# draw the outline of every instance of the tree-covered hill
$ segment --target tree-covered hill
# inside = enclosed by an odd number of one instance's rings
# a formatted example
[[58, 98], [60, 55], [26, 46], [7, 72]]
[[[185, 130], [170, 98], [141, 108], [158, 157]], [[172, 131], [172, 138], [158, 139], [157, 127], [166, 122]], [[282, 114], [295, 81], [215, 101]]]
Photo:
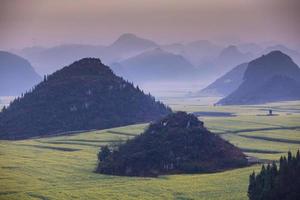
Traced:
[[45, 136], [67, 131], [94, 129], [101, 129], [125, 125], [142, 122], [148, 122], [159, 118], [171, 112], [171, 110], [163, 104], [156, 101], [151, 95], [147, 95], [137, 87], [121, 78], [113, 74], [109, 67], [103, 65], [99, 59], [91, 58], [85, 58], [74, 63], [58, 71], [47, 77], [31, 91], [16, 99], [6, 108], [0, 114], [0, 139], [21, 139], [39, 136]]
[[98, 156], [99, 162], [96, 172], [107, 174], [129, 176], [157, 176], [161, 174], [191, 173], [204, 172], [212, 172], [232, 168], [239, 167], [247, 165], [247, 160], [241, 150], [221, 138], [217, 135], [208, 131], [203, 125], [203, 122], [199, 121], [194, 115], [183, 112], [173, 113], [150, 125], [145, 132], [131, 140], [112, 149], [109, 147], [102, 147]]

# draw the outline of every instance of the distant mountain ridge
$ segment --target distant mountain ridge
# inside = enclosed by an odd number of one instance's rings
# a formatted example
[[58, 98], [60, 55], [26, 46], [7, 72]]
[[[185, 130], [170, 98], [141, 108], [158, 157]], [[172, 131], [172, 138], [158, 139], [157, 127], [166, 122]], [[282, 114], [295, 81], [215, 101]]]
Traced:
[[[126, 33], [119, 36], [115, 41], [108, 45], [93, 45], [71, 44], [61, 45], [48, 48], [38, 47], [26, 48], [19, 52], [18, 54], [28, 59], [40, 75], [49, 74], [74, 61], [86, 57], [95, 57], [100, 58], [102, 62], [110, 66], [116, 66], [127, 60], [149, 51], [159, 48], [166, 52], [180, 56], [200, 71], [201, 72], [196, 75], [205, 82], [229, 72], [233, 67], [245, 62], [248, 62], [253, 59], [274, 50], [279, 50], [291, 56], [296, 63], [300, 64], [300, 57], [298, 52], [283, 45], [275, 45], [275, 43], [261, 44], [251, 43], [237, 43], [233, 45], [229, 43], [217, 43], [207, 40], [198, 40], [186, 43], [159, 44], [154, 41], [140, 37], [131, 33]], [[177, 81], [177, 76], [176, 76], [170, 81]], [[150, 81], [161, 81], [153, 79]], [[136, 81], [133, 79], [129, 81]], [[133, 72], [127, 72], [130, 74]]]
[[109, 48], [114, 49], [118, 51], [141, 51], [146, 49], [158, 47], [158, 44], [150, 40], [142, 38], [130, 33], [124, 33], [126, 34], [122, 34], [114, 43], [109, 46]]
[[289, 56], [279, 51], [273, 51], [254, 60], [249, 63], [244, 75], [243, 82], [238, 89], [219, 101], [218, 104], [224, 105], [247, 104], [258, 104], [277, 101], [292, 100], [300, 100], [300, 69], [293, 61]]
[[18, 96], [24, 93], [32, 88], [36, 84], [42, 79], [35, 71], [29, 62], [23, 58], [14, 54], [4, 51], [0, 51], [0, 96]]
[[117, 64], [113, 65], [114, 71], [119, 75], [127, 79], [135, 82], [161, 80], [161, 81], [176, 80], [185, 80], [190, 79], [193, 77], [195, 78], [198, 72], [196, 68], [188, 61], [182, 56], [177, 54], [170, 53], [165, 51], [160, 48], [156, 48], [151, 50], [144, 52], [138, 55], [125, 60]]
[[219, 55], [219, 56], [217, 59], [217, 64], [218, 70], [225, 72], [226, 72], [232, 69], [233, 66], [236, 66], [241, 63], [248, 62], [252, 57], [253, 56], [249, 53], [243, 53], [239, 50], [237, 46], [233, 45], [229, 45], [229, 46], [223, 49]]
[[61, 45], [50, 48], [43, 48], [39, 47], [35, 48], [26, 48], [20, 52], [20, 55], [24, 56], [32, 62], [40, 74], [50, 74], [64, 66], [76, 60], [86, 57], [96, 57], [100, 58], [104, 63], [109, 64], [138, 54], [145, 50], [159, 46], [154, 42], [150, 40], [142, 38], [130, 33], [126, 33], [117, 38], [117, 40], [110, 45], [106, 46], [102, 45], [91, 45], [73, 44]]
[[48, 136], [62, 132], [95, 129], [101, 129], [151, 121], [159, 118], [171, 112], [171, 109], [159, 102], [155, 101], [154, 97], [145, 94], [137, 87], [114, 74], [110, 68], [101, 63], [100, 59], [90, 58], [84, 58], [52, 74], [45, 80], [36, 86], [31, 92], [27, 93], [22, 97], [14, 100], [7, 109], [0, 113], [0, 139], [22, 139], [43, 136]]

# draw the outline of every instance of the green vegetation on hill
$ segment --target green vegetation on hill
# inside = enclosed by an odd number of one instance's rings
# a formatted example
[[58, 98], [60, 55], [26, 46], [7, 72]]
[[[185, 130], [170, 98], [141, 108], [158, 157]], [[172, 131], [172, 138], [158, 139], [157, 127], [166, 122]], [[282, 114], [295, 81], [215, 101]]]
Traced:
[[0, 113], [0, 139], [21, 139], [39, 136], [53, 135], [61, 132], [82, 130], [101, 129], [132, 124], [136, 123], [147, 122], [157, 119], [171, 112], [171, 109], [160, 102], [155, 101], [154, 97], [147, 95], [137, 87], [130, 83], [115, 75], [107, 66], [103, 65], [99, 59], [89, 58], [85, 58], [74, 63], [58, 71], [47, 77], [31, 91], [14, 100], [4, 112]]

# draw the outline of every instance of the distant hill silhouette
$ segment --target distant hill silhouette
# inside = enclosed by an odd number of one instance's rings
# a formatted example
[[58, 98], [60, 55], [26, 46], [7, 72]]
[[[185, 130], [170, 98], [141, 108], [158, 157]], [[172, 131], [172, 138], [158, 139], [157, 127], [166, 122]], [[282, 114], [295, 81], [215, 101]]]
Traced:
[[185, 57], [194, 65], [200, 68], [206, 67], [207, 64], [210, 65], [215, 61], [217, 57], [220, 53], [223, 47], [215, 44], [207, 40], [197, 40], [199, 41], [194, 41], [189, 43], [185, 45]]
[[248, 53], [243, 53], [234, 45], [230, 45], [222, 50], [217, 59], [217, 62], [218, 70], [225, 72], [228, 72], [232, 67], [244, 62], [248, 62], [252, 57], [252, 55]]
[[0, 96], [16, 96], [20, 95], [30, 89], [41, 80], [41, 77], [36, 73], [31, 65], [28, 61], [21, 57], [11, 53], [3, 51], [0, 51]]
[[98, 153], [100, 161], [96, 171], [100, 173], [116, 175], [131, 176], [157, 176], [163, 174], [192, 173], [213, 172], [247, 165], [247, 159], [241, 150], [221, 138], [217, 135], [208, 131], [203, 125], [203, 122], [199, 121], [194, 115], [183, 112], [177, 112], [169, 115], [156, 122], [149, 125], [145, 132], [131, 140], [128, 141], [112, 151], [106, 147], [102, 148], [102, 152]]
[[193, 65], [201, 71], [198, 78], [202, 78], [200, 79], [207, 78], [207, 76], [214, 75], [214, 76], [219, 74], [216, 61], [218, 56], [224, 47], [213, 43], [213, 42], [206, 40], [198, 40], [196, 41], [190, 42], [186, 44], [174, 43], [175, 44], [164, 45], [160, 47], [165, 51], [181, 55]]
[[19, 52], [19, 54], [30, 60], [36, 69], [40, 74], [50, 74], [59, 69], [63, 66], [65, 66], [74, 61], [86, 57], [96, 57], [101, 58], [102, 62], [108, 64], [122, 60], [138, 54], [144, 51], [158, 46], [155, 42], [142, 38], [130, 33], [127, 33], [122, 35], [114, 42], [110, 45], [106, 46], [102, 45], [93, 45], [73, 44], [69, 44], [61, 45], [49, 48], [35, 47], [30, 48], [26, 48]]
[[104, 51], [104, 46], [99, 45], [95, 46], [91, 45], [71, 44], [62, 45], [56, 46], [49, 48], [36, 48], [38, 47], [27, 48], [21, 51], [20, 54], [30, 60], [32, 64], [35, 68], [39, 74], [50, 74], [74, 61], [74, 60], [78, 60], [85, 57], [99, 57]]
[[249, 63], [244, 75], [244, 79], [243, 83], [239, 87], [239, 88], [223, 99], [218, 102], [218, 104], [226, 105], [237, 104], [259, 104], [263, 103], [287, 100], [300, 100], [300, 69], [293, 61], [289, 56], [279, 51], [274, 51], [270, 53], [252, 61]]
[[0, 139], [21, 139], [39, 136], [46, 136], [56, 134], [60, 132], [93, 129], [101, 129], [131, 124], [141, 122], [149, 122], [170, 113], [170, 109], [160, 102], [156, 102], [152, 96], [144, 94], [138, 87], [134, 87], [132, 84], [113, 74], [109, 67], [103, 65], [99, 59], [91, 58], [86, 58], [75, 62], [69, 66], [65, 67], [49, 76], [42, 82], [35, 87], [32, 91], [13, 101], [7, 109], [0, 113]]
[[259, 44], [255, 43], [251, 43], [252, 42], [248, 43], [241, 43], [237, 45], [237, 47], [241, 52], [245, 53], [249, 53], [249, 52], [254, 55], [256, 56], [257, 55], [263, 51], [263, 47]]
[[[128, 56], [137, 54], [141, 52], [142, 51], [153, 48], [158, 47], [158, 45], [154, 42], [150, 40], [142, 38], [130, 33], [126, 33], [126, 34], [121, 35], [115, 42], [108, 47], [108, 49], [109, 51], [118, 55], [123, 55], [123, 57], [123, 59], [128, 57]], [[123, 54], [128, 54], [126, 55]]]
[[227, 73], [221, 77], [219, 78], [208, 86], [197, 93], [194, 95], [201, 96], [227, 96], [239, 87], [243, 80], [244, 73], [247, 69], [248, 63], [244, 63], [237, 66]]
[[113, 70], [119, 75], [135, 82], [147, 81], [160, 80], [176, 80], [186, 80], [196, 76], [197, 71], [195, 67], [182, 56], [180, 55], [170, 53], [158, 48], [141, 53], [138, 55], [125, 60], [119, 63], [114, 65]]

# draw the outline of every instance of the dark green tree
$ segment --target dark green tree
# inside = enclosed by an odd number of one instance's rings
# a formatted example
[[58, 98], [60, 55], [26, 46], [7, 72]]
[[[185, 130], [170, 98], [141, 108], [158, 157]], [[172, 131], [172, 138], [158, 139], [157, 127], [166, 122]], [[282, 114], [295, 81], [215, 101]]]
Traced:
[[255, 180], [256, 178], [254, 170], [253, 172], [249, 177], [249, 182], [248, 191], [248, 195], [249, 199], [253, 199], [257, 198], [255, 196], [256, 192], [255, 194], [256, 186], [256, 182], [255, 184], [256, 180]]
[[98, 160], [101, 162], [105, 161], [107, 159], [111, 153], [111, 152], [108, 146], [103, 146], [98, 154]]
[[250, 200], [299, 200], [300, 198], [300, 154], [299, 149], [297, 153], [294, 157], [291, 152], [288, 152], [288, 157], [281, 157], [279, 161], [279, 169], [274, 161], [271, 166], [269, 163], [266, 168], [263, 164], [261, 171], [256, 175], [253, 172], [250, 176], [249, 181], [248, 192], [248, 196]]
[[7, 111], [6, 110], [6, 106], [3, 106], [2, 111], [3, 112]]

